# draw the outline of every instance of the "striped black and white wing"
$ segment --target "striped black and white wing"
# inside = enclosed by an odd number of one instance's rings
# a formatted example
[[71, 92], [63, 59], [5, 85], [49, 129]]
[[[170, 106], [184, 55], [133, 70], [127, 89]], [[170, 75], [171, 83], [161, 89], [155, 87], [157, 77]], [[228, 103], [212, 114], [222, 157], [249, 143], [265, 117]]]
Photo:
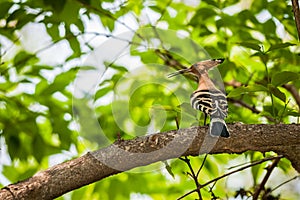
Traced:
[[213, 117], [224, 119], [227, 115], [228, 106], [225, 94], [218, 90], [198, 90], [194, 92], [193, 92], [191, 96], [191, 104], [193, 108], [201, 111]]

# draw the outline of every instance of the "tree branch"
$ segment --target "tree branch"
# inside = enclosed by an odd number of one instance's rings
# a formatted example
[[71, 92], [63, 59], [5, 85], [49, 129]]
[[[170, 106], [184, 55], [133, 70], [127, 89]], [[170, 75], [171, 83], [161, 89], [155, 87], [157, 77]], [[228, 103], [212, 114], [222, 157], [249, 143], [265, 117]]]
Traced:
[[192, 166], [190, 162], [190, 158], [189, 160], [186, 155], [185, 158], [178, 158], [181, 160], [185, 162], [188, 166], [188, 169], [189, 167], [191, 173], [189, 173], [190, 176], [193, 180], [195, 184], [197, 189], [196, 188], [196, 192], [198, 193], [199, 200], [202, 200], [202, 197], [200, 189], [200, 185], [198, 180], [198, 176], [196, 175]]
[[300, 41], [300, 16], [299, 5], [298, 0], [292, 0], [293, 11], [294, 13], [295, 21], [298, 34], [298, 38]]
[[274, 168], [276, 167], [280, 160], [280, 157], [279, 157], [275, 159], [272, 163], [267, 169], [267, 172], [261, 183], [259, 185], [255, 191], [253, 195], [253, 200], [257, 200], [261, 191], [264, 190], [265, 186], [265, 185], [271, 174]]
[[137, 167], [147, 165], [152, 163], [182, 156], [196, 156], [207, 153], [211, 154], [228, 153], [242, 153], [249, 150], [264, 152], [273, 151], [288, 158], [296, 170], [300, 173], [300, 133], [300, 124], [281, 124], [273, 125], [269, 124], [259, 125], [252, 125], [230, 124], [228, 126], [231, 133], [231, 138], [215, 138], [207, 135], [207, 131], [208, 127], [193, 127], [145, 136], [130, 140], [120, 140], [105, 148], [89, 153], [78, 158], [52, 167], [44, 171], [40, 172], [28, 179], [5, 187], [0, 190], [0, 199], [12, 200], [17, 199], [53, 199], [73, 190], [100, 180], [112, 175]]
[[187, 196], [206, 186], [212, 183], [216, 183], [217, 181], [226, 177], [230, 175], [244, 170], [251, 167], [262, 163], [267, 161], [275, 159], [279, 159], [283, 157], [281, 156], [277, 156], [279, 157], [269, 157], [256, 161], [245, 166], [239, 168], [235, 170], [222, 175], [203, 184], [196, 189], [189, 192], [177, 199], [178, 200], [182, 199]]
[[[231, 98], [227, 98], [228, 101], [236, 104], [240, 104], [239, 105], [248, 109], [251, 111], [253, 112], [251, 113], [259, 114], [262, 112], [258, 110], [253, 106], [249, 105], [241, 100]], [[262, 116], [266, 118], [270, 121], [273, 122], [275, 122], [275, 119], [270, 116], [264, 115]]]
[[298, 178], [300, 178], [300, 175], [296, 175], [298, 176], [294, 176], [294, 177], [289, 179], [286, 181], [285, 181], [273, 188], [272, 189], [270, 192], [270, 193], [277, 189], [285, 184], [289, 183], [289, 182], [294, 180]]

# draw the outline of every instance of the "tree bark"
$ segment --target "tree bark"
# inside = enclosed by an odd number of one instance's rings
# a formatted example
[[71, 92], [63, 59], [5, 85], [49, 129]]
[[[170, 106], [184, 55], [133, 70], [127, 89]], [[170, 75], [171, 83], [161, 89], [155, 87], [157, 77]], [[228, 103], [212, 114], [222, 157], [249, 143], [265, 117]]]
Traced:
[[298, 0], [292, 0], [292, 4], [295, 20], [295, 22], [298, 34], [298, 38], [300, 41], [300, 13]]
[[250, 150], [264, 152], [272, 151], [282, 155], [289, 159], [296, 170], [300, 173], [300, 124], [252, 125], [233, 124], [228, 126], [231, 133], [231, 138], [214, 138], [207, 135], [207, 127], [194, 127], [149, 135], [130, 140], [119, 140], [107, 147], [84, 155], [76, 159], [59, 164], [39, 173], [28, 179], [17, 183], [8, 185], [0, 190], [0, 199], [12, 200], [15, 199], [52, 199], [60, 196], [70, 191], [100, 180], [112, 175], [137, 167], [147, 165], [152, 163], [182, 156], [195, 156], [205, 153], [213, 154], [226, 153], [242, 153]]

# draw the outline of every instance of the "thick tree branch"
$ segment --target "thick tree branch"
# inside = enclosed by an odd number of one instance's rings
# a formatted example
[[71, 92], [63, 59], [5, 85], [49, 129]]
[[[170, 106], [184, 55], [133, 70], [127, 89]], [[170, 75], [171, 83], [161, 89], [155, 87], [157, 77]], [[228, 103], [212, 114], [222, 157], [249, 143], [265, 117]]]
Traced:
[[0, 190], [0, 199], [12, 200], [17, 199], [52, 199], [60, 196], [70, 191], [100, 180], [104, 178], [136, 167], [148, 165], [152, 163], [182, 156], [195, 156], [205, 153], [213, 154], [224, 153], [242, 153], [249, 150], [264, 152], [273, 151], [289, 159], [296, 170], [300, 172], [300, 124], [252, 125], [233, 124], [228, 126], [231, 133], [231, 138], [213, 138], [207, 134], [207, 127], [194, 127], [173, 131], [165, 132], [137, 138], [132, 140], [119, 140], [115, 143], [107, 147], [85, 155], [76, 159], [54, 166], [44, 171], [40, 172], [28, 179], [5, 187]]

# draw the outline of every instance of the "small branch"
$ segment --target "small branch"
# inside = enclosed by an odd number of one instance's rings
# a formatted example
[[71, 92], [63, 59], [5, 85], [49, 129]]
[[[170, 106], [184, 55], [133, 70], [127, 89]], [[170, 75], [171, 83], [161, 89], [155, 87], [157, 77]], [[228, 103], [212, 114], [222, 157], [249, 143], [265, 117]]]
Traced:
[[289, 84], [285, 84], [281, 87], [283, 87], [290, 92], [293, 97], [295, 100], [298, 106], [300, 112], [300, 97], [299, 93], [297, 89], [294, 85]]
[[198, 194], [199, 200], [202, 200], [202, 194], [201, 196], [200, 186], [197, 176], [194, 171], [192, 166], [190, 162], [190, 158], [189, 160], [187, 157], [186, 155], [185, 158], [178, 158], [183, 161], [187, 164], [189, 168], [191, 173], [188, 173], [194, 181], [197, 188], [198, 188], [200, 189], [196, 189], [196, 190]]
[[171, 4], [173, 1], [174, 0], [169, 0], [166, 4], [166, 5], [162, 11], [160, 13], [160, 17], [159, 18], [155, 23], [155, 28], [160, 20], [161, 21], [167, 11], [167, 8], [169, 8]]
[[102, 9], [100, 9], [89, 4], [84, 2], [85, 1], [75, 0], [84, 7], [102, 15], [109, 18], [113, 21], [117, 23], [118, 23], [126, 28], [130, 31], [136, 34], [139, 38], [143, 40], [143, 37], [132, 28], [125, 23], [121, 21], [117, 18], [110, 12], [106, 11]]
[[[256, 114], [260, 114], [262, 112], [258, 110], [253, 106], [251, 106], [241, 100], [239, 100], [231, 98], [227, 98], [228, 101], [234, 103], [241, 105], [241, 106], [246, 108], [250, 110], [251, 111]], [[275, 122], [275, 119], [269, 116], [265, 115], [262, 115], [270, 121], [273, 122]]]
[[271, 174], [273, 170], [277, 165], [280, 160], [280, 157], [277, 157], [273, 162], [267, 169], [267, 172], [261, 183], [259, 185], [255, 191], [253, 195], [253, 200], [257, 200], [261, 191], [264, 190], [265, 186], [265, 185]]
[[204, 165], [208, 154], [205, 154], [203, 161], [198, 171], [197, 172], [196, 176], [198, 179], [199, 174], [202, 169]]
[[231, 98], [227, 98], [228, 101], [234, 103], [241, 105], [241, 106], [246, 108], [253, 112], [253, 113], [258, 114], [261, 112], [258, 110], [253, 106], [251, 106], [241, 100], [239, 100]]
[[286, 181], [285, 181], [272, 189], [269, 193], [270, 193], [277, 189], [285, 184], [289, 183], [291, 181], [296, 179], [300, 177], [300, 175], [296, 176]]
[[295, 22], [298, 34], [298, 38], [300, 41], [300, 16], [299, 5], [298, 0], [292, 0], [293, 12], [294, 12]]
[[165, 63], [168, 66], [175, 68], [177, 70], [186, 68], [185, 66], [181, 64], [181, 62], [177, 60], [166, 50], [163, 51], [159, 49], [156, 49], [155, 52]]
[[217, 181], [230, 175], [244, 170], [248, 168], [262, 163], [270, 160], [279, 159], [283, 157], [284, 156], [278, 155], [280, 156], [272, 157], [268, 157], [254, 162], [250, 164], [233, 171], [225, 174], [209, 181], [204, 184], [200, 185], [199, 188], [196, 189], [189, 192], [177, 199], [178, 200], [182, 199], [187, 196], [206, 186]]
[[215, 186], [217, 182], [217, 181], [213, 183], [213, 184], [209, 189], [209, 193], [211, 193], [212, 198], [210, 199], [215, 200], [219, 198], [214, 194], [213, 189]]

